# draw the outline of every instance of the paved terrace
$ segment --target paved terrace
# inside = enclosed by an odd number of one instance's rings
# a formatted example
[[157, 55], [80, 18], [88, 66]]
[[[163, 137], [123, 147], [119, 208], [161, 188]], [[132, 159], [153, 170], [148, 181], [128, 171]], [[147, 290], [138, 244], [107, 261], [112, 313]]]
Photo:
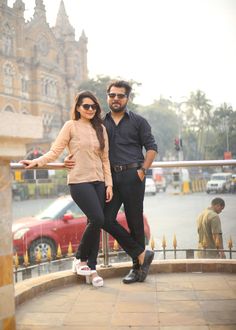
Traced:
[[16, 310], [17, 330], [106, 330], [110, 329], [119, 330], [149, 330], [153, 329], [166, 330], [236, 330], [236, 261], [223, 260], [218, 262], [211, 260], [181, 260], [169, 261], [154, 261], [147, 279], [144, 283], [137, 283], [126, 285], [122, 283], [121, 278], [127, 271], [130, 264], [126, 263], [116, 265], [111, 268], [98, 270], [105, 279], [105, 286], [101, 288], [95, 288], [84, 283], [84, 279], [76, 275], [72, 275], [70, 271], [65, 271], [43, 276], [16, 284]]

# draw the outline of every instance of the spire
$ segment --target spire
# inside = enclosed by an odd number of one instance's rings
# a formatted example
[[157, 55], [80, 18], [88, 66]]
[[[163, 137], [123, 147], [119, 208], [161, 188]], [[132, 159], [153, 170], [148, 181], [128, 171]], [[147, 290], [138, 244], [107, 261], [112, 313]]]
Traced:
[[44, 6], [43, 0], [35, 0], [34, 17], [36, 19], [38, 19], [43, 18], [46, 22], [46, 15], [45, 4]]
[[87, 43], [87, 38], [84, 30], [83, 29], [80, 37], [80, 38], [86, 41]]
[[82, 48], [83, 47], [87, 45], [88, 39], [83, 29], [80, 37], [79, 39], [79, 43]]
[[57, 36], [62, 36], [69, 35], [73, 37], [75, 36], [75, 31], [71, 24], [70, 25], [69, 19], [66, 12], [64, 2], [65, 1], [61, 0], [59, 10], [57, 15], [56, 24], [54, 30]]
[[22, 0], [16, 0], [14, 4], [13, 3], [13, 7], [16, 11], [17, 9], [17, 11], [20, 15], [21, 16], [23, 17], [25, 9], [25, 5]]
[[7, 0], [0, 0], [0, 7], [5, 6], [7, 6]]

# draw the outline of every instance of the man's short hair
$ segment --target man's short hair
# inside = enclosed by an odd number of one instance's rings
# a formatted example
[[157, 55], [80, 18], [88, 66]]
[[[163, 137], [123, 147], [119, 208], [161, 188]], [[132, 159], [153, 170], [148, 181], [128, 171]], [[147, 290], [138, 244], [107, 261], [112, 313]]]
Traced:
[[107, 93], [109, 93], [111, 88], [111, 87], [115, 86], [113, 87], [121, 88], [125, 88], [126, 93], [129, 98], [130, 92], [131, 94], [132, 89], [131, 85], [126, 81], [122, 80], [114, 80], [110, 82], [107, 88]]
[[214, 198], [211, 203], [212, 207], [214, 205], [222, 205], [220, 206], [225, 207], [225, 202], [222, 198], [216, 197], [218, 198]]

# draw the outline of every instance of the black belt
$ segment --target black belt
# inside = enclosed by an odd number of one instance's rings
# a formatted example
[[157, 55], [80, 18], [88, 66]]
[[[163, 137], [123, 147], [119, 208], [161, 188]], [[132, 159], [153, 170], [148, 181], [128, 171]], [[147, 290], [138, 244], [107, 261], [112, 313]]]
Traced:
[[136, 168], [140, 167], [142, 165], [139, 163], [130, 163], [132, 164], [122, 165], [111, 165], [111, 167], [112, 171], [117, 172], [121, 172], [127, 170], [127, 169]]

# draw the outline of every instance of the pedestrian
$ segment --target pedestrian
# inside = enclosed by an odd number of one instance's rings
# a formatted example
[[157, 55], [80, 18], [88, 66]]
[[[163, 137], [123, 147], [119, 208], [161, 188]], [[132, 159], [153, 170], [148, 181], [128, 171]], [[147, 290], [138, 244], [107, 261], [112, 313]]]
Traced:
[[[225, 207], [225, 201], [221, 198], [214, 198], [211, 202], [211, 206], [206, 209], [198, 216], [197, 223], [197, 227], [199, 239], [199, 249], [202, 249], [202, 251], [198, 251], [198, 258], [225, 258], [225, 254], [222, 250], [224, 249], [222, 236], [221, 221], [219, 215]], [[204, 251], [204, 249], [213, 249], [210, 251]]]
[[[143, 282], [148, 274], [149, 267], [153, 259], [154, 255], [154, 251], [145, 250], [145, 239], [143, 219], [143, 204], [145, 188], [145, 175], [147, 170], [151, 165], [157, 154], [157, 146], [153, 137], [149, 123], [141, 116], [133, 112], [128, 110], [127, 106], [132, 88], [127, 82], [118, 80], [110, 83], [107, 89], [107, 100], [110, 112], [106, 114], [103, 122], [107, 130], [109, 143], [109, 154], [113, 183], [113, 199], [108, 203], [106, 203], [104, 211], [105, 219], [103, 229], [109, 233], [117, 240], [119, 244], [132, 258], [133, 262], [133, 266], [129, 273], [124, 277], [123, 282], [127, 284], [137, 282]], [[130, 234], [116, 221], [117, 213], [123, 203]], [[69, 168], [75, 165], [67, 158], [64, 165]], [[146, 151], [144, 158], [143, 151], [143, 146]]]
[[68, 148], [75, 165], [69, 172], [68, 177], [68, 182], [72, 198], [89, 220], [80, 243], [75, 257], [73, 263], [73, 271], [80, 275], [87, 276], [87, 280], [95, 286], [103, 286], [103, 279], [96, 273], [96, 267], [100, 238], [100, 230], [104, 223], [104, 204], [111, 201], [113, 195], [112, 188], [112, 180], [108, 155], [108, 139], [106, 129], [102, 123], [101, 114], [101, 108], [96, 96], [89, 91], [82, 91], [76, 96], [74, 105], [71, 114], [71, 119], [65, 123], [58, 135], [49, 152], [40, 157], [33, 160], [22, 160], [21, 162], [28, 168], [42, 166], [57, 159], [64, 149]]

